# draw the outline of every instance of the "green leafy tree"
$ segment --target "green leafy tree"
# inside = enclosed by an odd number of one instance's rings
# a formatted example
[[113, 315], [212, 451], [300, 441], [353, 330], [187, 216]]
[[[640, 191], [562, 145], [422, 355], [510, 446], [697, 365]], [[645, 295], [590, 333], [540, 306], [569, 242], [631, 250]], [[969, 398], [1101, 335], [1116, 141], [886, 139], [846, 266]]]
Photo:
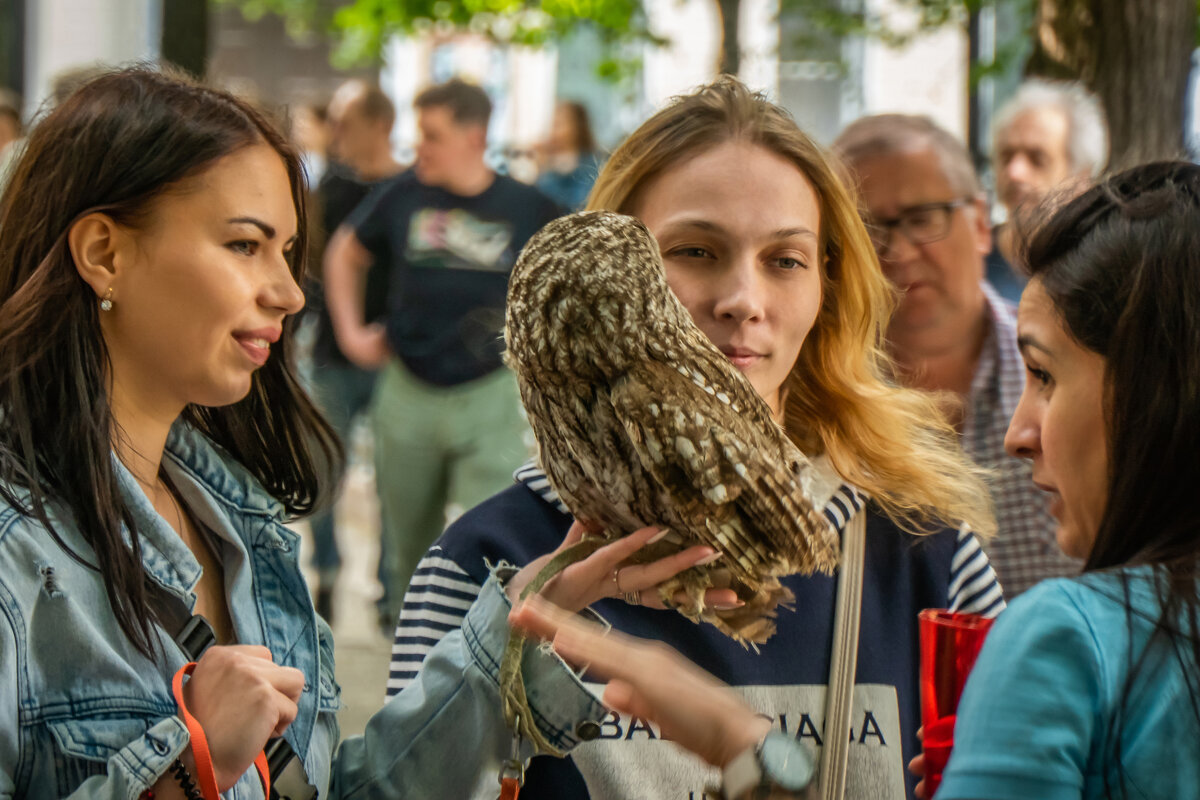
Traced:
[[252, 20], [269, 13], [283, 17], [289, 31], [298, 34], [321, 30], [331, 35], [335, 43], [333, 58], [336, 65], [345, 67], [378, 61], [391, 36], [437, 33], [472, 32], [502, 44], [540, 46], [557, 42], [583, 27], [598, 33], [607, 55], [596, 67], [601, 76], [617, 81], [637, 73], [640, 67], [640, 44], [661, 44], [664, 40], [650, 32], [641, 0], [548, 0], [539, 3], [522, 0], [355, 0], [339, 3], [322, 0], [218, 0], [219, 4], [239, 6], [246, 17]]
[[[1010, 65], [1013, 59], [1027, 57], [1024, 74], [1080, 81], [1100, 97], [1111, 125], [1112, 166], [1118, 167], [1154, 158], [1176, 157], [1184, 152], [1183, 132], [1188, 78], [1199, 29], [1200, 0], [894, 0], [891, 12], [880, 12], [862, 0], [780, 0], [782, 13], [801, 13], [811, 21], [809, 37], [870, 36], [897, 47], [924, 33], [949, 26], [964, 26], [970, 14], [992, 3], [1019, 7], [1030, 22], [1025, 39], [1001, 43], [995, 63], [973, 71], [973, 78]], [[217, 0], [239, 6], [249, 18], [272, 12], [283, 17], [292, 32], [327, 30], [338, 41], [333, 58], [342, 66], [379, 58], [388, 39], [394, 34], [471, 31], [503, 43], [538, 45], [555, 42], [583, 26], [596, 30], [610, 55], [597, 67], [601, 74], [618, 81], [637, 73], [640, 44], [664, 42], [649, 30], [643, 0], [395, 0]], [[718, 70], [736, 74], [740, 62], [738, 24], [741, 0], [717, 0], [724, 37]]]
[[1194, 0], [1041, 0], [1035, 17], [1034, 48], [1026, 69], [1031, 74], [1079, 80], [1098, 95], [1107, 113], [1112, 151], [1109, 167], [1118, 168], [1154, 159], [1178, 157], [1185, 152], [1183, 133], [1191, 61], [1198, 37], [1198, 3]]

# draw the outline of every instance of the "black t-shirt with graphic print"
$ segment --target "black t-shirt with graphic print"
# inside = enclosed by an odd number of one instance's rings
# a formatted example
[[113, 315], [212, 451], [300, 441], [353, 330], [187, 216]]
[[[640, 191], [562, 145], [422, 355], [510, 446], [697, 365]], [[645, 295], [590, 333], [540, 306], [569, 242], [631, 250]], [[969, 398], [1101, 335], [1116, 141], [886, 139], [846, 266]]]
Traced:
[[423, 183], [410, 171], [372, 193], [346, 221], [378, 262], [390, 264], [387, 334], [390, 347], [415, 376], [435, 386], [455, 386], [484, 376], [500, 367], [507, 281], [518, 254], [532, 235], [562, 212], [554, 202], [534, 188], [499, 174], [484, 192], [467, 198]]

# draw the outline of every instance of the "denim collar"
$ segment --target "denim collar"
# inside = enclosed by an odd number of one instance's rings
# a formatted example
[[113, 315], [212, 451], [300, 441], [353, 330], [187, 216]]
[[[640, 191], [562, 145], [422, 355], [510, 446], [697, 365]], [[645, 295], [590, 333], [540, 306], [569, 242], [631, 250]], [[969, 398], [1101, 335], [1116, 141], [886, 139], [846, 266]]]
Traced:
[[258, 480], [250, 471], [225, 451], [183, 420], [177, 420], [169, 433], [164, 457], [172, 458], [176, 464], [187, 471], [216, 497], [224, 501], [232, 512], [272, 518], [280, 522], [284, 521], [286, 511], [283, 504], [267, 493]]
[[[112, 461], [121, 493], [138, 535], [143, 566], [149, 576], [169, 592], [183, 600], [190, 609], [194, 603], [194, 589], [201, 575], [200, 565], [179, 536], [158, 513], [132, 474], [113, 452]], [[128, 538], [128, 529], [123, 531]]]
[[[282, 520], [285, 510], [282, 504], [266, 492], [248, 470], [185, 421], [177, 420], [170, 431], [163, 456], [195, 479], [218, 505], [223, 507], [231, 517], [257, 516]], [[192, 607], [195, 599], [194, 590], [201, 574], [200, 566], [189, 548], [155, 509], [132, 474], [113, 452], [112, 459], [120, 490], [138, 532], [143, 565], [148, 575], [165, 589]], [[234, 523], [237, 530], [245, 527]]]

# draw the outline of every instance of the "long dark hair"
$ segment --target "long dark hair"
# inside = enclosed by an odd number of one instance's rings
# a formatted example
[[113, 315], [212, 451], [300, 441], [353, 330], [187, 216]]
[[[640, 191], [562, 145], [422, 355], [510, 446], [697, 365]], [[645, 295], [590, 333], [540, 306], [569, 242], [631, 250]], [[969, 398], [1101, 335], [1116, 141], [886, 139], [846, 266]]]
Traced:
[[[1079, 344], [1105, 358], [1105, 398], [1109, 467], [1107, 505], [1084, 570], [1111, 570], [1132, 565], [1152, 565], [1160, 608], [1150, 643], [1163, 639], [1184, 670], [1194, 713], [1200, 723], [1200, 632], [1197, 581], [1200, 576], [1200, 518], [1195, 499], [1200, 480], [1200, 167], [1185, 162], [1162, 162], [1136, 167], [1110, 177], [1067, 204], [1033, 235], [1026, 254], [1030, 272], [1048, 294], [1067, 331]], [[1131, 670], [1111, 737], [1116, 765], [1120, 765], [1120, 725], [1134, 678], [1155, 648], [1147, 647], [1139, 654], [1130, 653]], [[1134, 614], [1128, 573], [1119, 570], [1128, 620], [1132, 624]]]
[[[100, 210], [121, 224], [138, 226], [162, 192], [202, 172], [217, 160], [247, 146], [266, 142], [286, 164], [299, 226], [291, 269], [299, 283], [305, 270], [306, 226], [303, 171], [297, 154], [265, 116], [241, 100], [162, 70], [144, 66], [104, 74], [84, 85], [36, 125], [0, 203], [0, 499], [41, 521], [55, 541], [77, 560], [100, 571], [120, 629], [143, 655], [155, 657], [154, 615], [148, 601], [139, 543], [132, 517], [121, 496], [112, 459], [114, 425], [107, 388], [110, 360], [100, 329], [96, 296], [77, 273], [67, 242], [68, 229], [81, 217]], [[336, 436], [301, 389], [290, 363], [294, 318], [288, 318], [270, 361], [254, 374], [248, 397], [223, 408], [187, 407], [183, 418], [244, 465], [293, 516], [309, 512], [328, 489], [341, 467], [342, 452]], [[47, 505], [69, 514], [92, 552], [72, 552], [50, 522]]]

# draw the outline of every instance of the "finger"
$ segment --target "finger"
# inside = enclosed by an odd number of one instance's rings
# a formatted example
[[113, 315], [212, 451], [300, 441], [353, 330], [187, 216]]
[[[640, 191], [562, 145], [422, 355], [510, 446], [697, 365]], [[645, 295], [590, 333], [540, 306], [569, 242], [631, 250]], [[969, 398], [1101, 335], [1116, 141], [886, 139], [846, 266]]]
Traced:
[[645, 661], [645, 648], [632, 640], [614, 631], [606, 632], [598, 626], [576, 618], [560, 621], [559, 628], [552, 641], [554, 650], [568, 661], [579, 666], [587, 666], [589, 674], [602, 680], [622, 679], [629, 676], [648, 672], [638, 666]]
[[552, 639], [559, 629], [560, 616], [556, 612], [562, 612], [557, 606], [543, 600], [539, 597], [533, 596], [517, 604], [509, 614], [509, 621], [511, 625], [527, 633], [545, 640]]
[[273, 661], [273, 656], [271, 652], [267, 647], [258, 645], [225, 645], [222, 649], [229, 654], [235, 654], [257, 659], [269, 661]]
[[302, 693], [306, 682], [303, 672], [298, 669], [290, 667], [277, 666], [265, 675], [274, 689], [278, 692], [292, 700], [297, 700]]
[[[504, 590], [514, 604], [522, 595], [527, 587], [555, 555], [558, 551], [556, 550], [545, 554], [531, 561], [509, 580]], [[542, 587], [543, 592], [556, 581], [558, 576], [555, 576]]]
[[277, 695], [277, 712], [278, 716], [276, 726], [272, 732], [272, 736], [282, 736], [289, 726], [294, 721], [298, 714], [298, 705], [290, 699], [281, 695]]
[[[704, 595], [705, 610], [727, 611], [742, 607], [745, 604], [732, 589], [707, 589]], [[685, 591], [679, 591], [673, 597], [674, 607], [692, 610], [693, 600]], [[650, 607], [661, 608], [667, 607], [661, 601], [656, 593], [643, 596], [644, 604]]]
[[929, 800], [926, 784], [924, 780], [920, 780], [917, 784], [914, 791], [915, 796], [921, 800]]
[[925, 773], [925, 760], [923, 754], [919, 754], [910, 761], [908, 765], [908, 771], [913, 774], [919, 777], [924, 777]]
[[[628, 535], [620, 538], [598, 549], [593, 555], [596, 564], [603, 562], [610, 568], [622, 563], [662, 532], [661, 528], [651, 527], [639, 529]], [[587, 561], [593, 561], [590, 557]]]
[[705, 592], [705, 602], [708, 607], [718, 610], [731, 610], [742, 607], [746, 604], [740, 599], [735, 591], [731, 589], [710, 589]]
[[644, 717], [649, 716], [647, 706], [640, 694], [630, 683], [620, 679], [615, 679], [608, 682], [602, 694], [601, 700], [608, 708], [631, 716]]
[[621, 588], [625, 591], [641, 590], [655, 586], [700, 563], [713, 563], [709, 560], [718, 553], [714, 548], [704, 545], [698, 545], [647, 564], [631, 565], [621, 569]]
[[[662, 531], [653, 527], [640, 529], [599, 548], [589, 557], [569, 568], [573, 575], [572, 582], [577, 579], [594, 582], [605, 580], [624, 562]], [[624, 580], [625, 571], [635, 567], [621, 567], [622, 575], [620, 591], [633, 591], [638, 586], [627, 586]], [[616, 581], [610, 581], [612, 585], [610, 589], [614, 597], [617, 592]]]

